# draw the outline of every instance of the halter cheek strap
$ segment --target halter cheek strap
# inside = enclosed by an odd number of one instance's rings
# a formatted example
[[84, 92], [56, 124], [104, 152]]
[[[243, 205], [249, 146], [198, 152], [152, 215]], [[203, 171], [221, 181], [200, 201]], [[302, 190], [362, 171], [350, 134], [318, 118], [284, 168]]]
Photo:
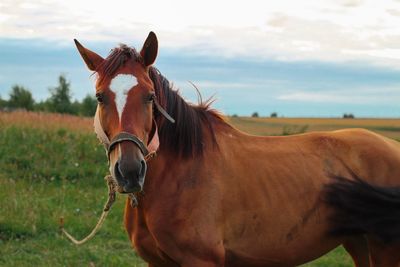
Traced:
[[155, 106], [162, 115], [168, 120], [172, 123], [175, 123], [175, 121], [166, 111], [158, 102], [157, 99], [154, 99], [154, 102]]

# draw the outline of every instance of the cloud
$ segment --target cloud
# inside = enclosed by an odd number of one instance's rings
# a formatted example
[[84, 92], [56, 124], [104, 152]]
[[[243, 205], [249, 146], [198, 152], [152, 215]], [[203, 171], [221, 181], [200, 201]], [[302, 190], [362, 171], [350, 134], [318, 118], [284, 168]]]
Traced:
[[362, 0], [343, 0], [339, 1], [343, 6], [348, 7], [356, 7], [361, 5], [364, 1]]
[[305, 102], [328, 103], [349, 103], [353, 102], [346, 96], [328, 93], [310, 92], [298, 92], [294, 93], [281, 95], [276, 98], [279, 100], [296, 101]]
[[400, 16], [400, 10], [398, 9], [387, 9], [387, 12], [391, 15], [396, 17]]
[[158, 33], [161, 48], [191, 51], [192, 53], [214, 55], [225, 57], [243, 57], [255, 60], [275, 59], [285, 61], [308, 61], [313, 60], [331, 62], [359, 61], [374, 64], [400, 68], [398, 44], [400, 43], [400, 19], [398, 5], [395, 0], [383, 0], [378, 3], [374, 0], [308, 1], [295, 1], [285, 0], [277, 1], [251, 0], [251, 4], [246, 2], [222, 0], [217, 2], [209, 0], [189, 3], [181, 0], [136, 2], [119, 0], [114, 0], [112, 6], [109, 2], [72, 0], [68, 1], [38, 0], [34, 2], [25, 0], [3, 0], [0, 6], [0, 37], [25, 39], [30, 38], [46, 39], [69, 44], [71, 39], [78, 38], [84, 41], [104, 41], [123, 42], [140, 46], [148, 31], [153, 30]]
[[399, 103], [400, 99], [400, 91], [398, 85], [393, 87], [381, 88], [361, 88], [353, 90], [348, 90], [340, 89], [334, 92], [329, 91], [327, 92], [319, 92], [299, 91], [282, 94], [276, 97], [278, 100], [309, 103], [343, 104], [362, 105], [371, 105], [380, 103], [390, 105], [394, 104]]

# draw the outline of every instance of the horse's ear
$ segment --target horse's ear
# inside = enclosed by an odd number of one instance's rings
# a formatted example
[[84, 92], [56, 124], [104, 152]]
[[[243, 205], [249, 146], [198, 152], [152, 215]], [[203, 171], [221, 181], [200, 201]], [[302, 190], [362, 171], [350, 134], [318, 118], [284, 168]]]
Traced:
[[101, 64], [103, 63], [104, 59], [100, 56], [94, 52], [84, 47], [75, 39], [74, 40], [75, 44], [80, 54], [88, 68], [92, 71], [96, 71], [97, 67]]
[[140, 53], [144, 61], [144, 65], [147, 67], [153, 64], [157, 56], [158, 48], [158, 41], [156, 36], [154, 32], [151, 31], [148, 36], [142, 48]]

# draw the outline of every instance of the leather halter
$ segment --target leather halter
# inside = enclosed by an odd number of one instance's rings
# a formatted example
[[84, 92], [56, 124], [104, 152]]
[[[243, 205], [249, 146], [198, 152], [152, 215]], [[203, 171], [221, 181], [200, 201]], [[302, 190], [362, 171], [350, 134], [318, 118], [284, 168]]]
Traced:
[[[150, 155], [155, 153], [155, 151], [148, 151], [147, 145], [145, 145], [143, 141], [140, 138], [133, 134], [126, 132], [120, 132], [111, 140], [110, 144], [107, 144], [106, 147], [108, 158], [110, 157], [110, 154], [112, 150], [115, 146], [116, 145], [122, 142], [127, 141], [133, 142], [141, 151], [145, 159]], [[175, 123], [175, 120], [167, 113], [165, 109], [164, 110], [155, 98], [153, 103], [160, 113], [168, 120], [172, 123]], [[153, 126], [149, 136], [149, 137], [150, 142], [156, 133], [157, 135], [157, 125], [155, 121], [153, 119]]]
[[146, 145], [145, 145], [141, 139], [134, 135], [130, 133], [126, 132], [121, 132], [115, 136], [112, 140], [110, 144], [107, 148], [108, 157], [115, 145], [124, 141], [128, 141], [132, 142], [138, 146], [142, 153], [145, 158], [149, 153], [149, 152]]
[[152, 100], [154, 101], [155, 106], [162, 115], [168, 120], [172, 123], [175, 123], [175, 120], [167, 113], [165, 109], [164, 110], [158, 102], [157, 99]]

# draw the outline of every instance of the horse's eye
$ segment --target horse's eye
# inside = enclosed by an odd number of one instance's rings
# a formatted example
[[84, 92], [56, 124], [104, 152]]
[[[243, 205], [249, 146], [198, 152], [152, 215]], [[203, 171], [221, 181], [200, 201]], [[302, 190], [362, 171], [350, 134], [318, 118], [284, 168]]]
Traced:
[[155, 94], [150, 94], [148, 100], [150, 102], [154, 101], [156, 97]]
[[96, 98], [98, 102], [99, 103], [103, 103], [103, 94], [101, 93], [96, 93]]

